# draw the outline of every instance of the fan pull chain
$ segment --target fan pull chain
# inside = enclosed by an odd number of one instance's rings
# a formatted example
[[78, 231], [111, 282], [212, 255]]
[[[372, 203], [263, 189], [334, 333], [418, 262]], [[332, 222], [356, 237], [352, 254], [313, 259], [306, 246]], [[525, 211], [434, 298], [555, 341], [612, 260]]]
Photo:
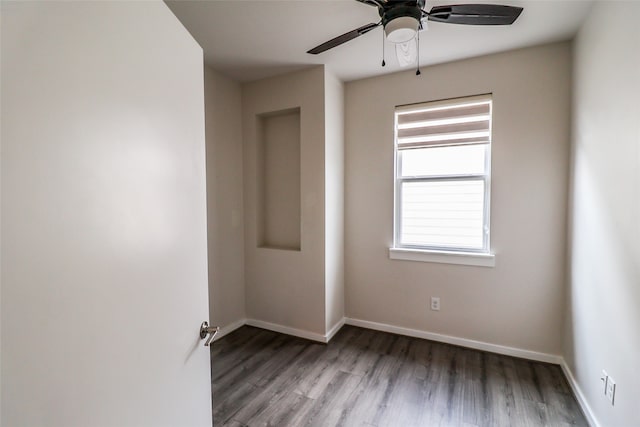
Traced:
[[385, 34], [384, 30], [380, 33], [382, 33], [382, 61], [381, 65], [383, 68], [386, 64], [385, 59]]
[[417, 65], [416, 76], [418, 76], [421, 74], [420, 67], [420, 37], [419, 30], [416, 36], [417, 38]]

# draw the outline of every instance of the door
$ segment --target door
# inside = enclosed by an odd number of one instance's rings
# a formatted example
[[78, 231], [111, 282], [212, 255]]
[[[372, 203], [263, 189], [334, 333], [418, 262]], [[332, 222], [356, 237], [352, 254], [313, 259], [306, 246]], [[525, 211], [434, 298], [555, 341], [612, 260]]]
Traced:
[[203, 87], [202, 51], [163, 2], [2, 2], [1, 276], [2, 426], [212, 426], [209, 353], [198, 335], [201, 322], [208, 319]]

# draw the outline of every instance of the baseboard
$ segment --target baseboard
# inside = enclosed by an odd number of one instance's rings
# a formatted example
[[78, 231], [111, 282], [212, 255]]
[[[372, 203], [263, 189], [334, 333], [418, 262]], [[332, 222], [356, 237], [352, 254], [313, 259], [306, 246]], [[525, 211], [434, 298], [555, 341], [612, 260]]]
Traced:
[[219, 332], [214, 340], [214, 342], [241, 327], [245, 325], [257, 327], [263, 329], [307, 339], [327, 344], [345, 323], [345, 319], [342, 318], [324, 335], [272, 323], [254, 319], [241, 319], [231, 324], [221, 327]]
[[484, 351], [516, 357], [543, 362], [561, 365], [562, 358], [561, 356], [494, 344], [468, 339], [424, 331], [401, 327], [380, 323], [350, 318], [345, 318], [345, 324], [402, 335], [430, 340]]
[[214, 342], [229, 334], [237, 329], [238, 329], [246, 324], [246, 319], [241, 319], [239, 320], [234, 322], [228, 325], [220, 327], [220, 329], [218, 333], [214, 339]]
[[[330, 329], [325, 335], [255, 319], [242, 319], [222, 328], [215, 339], [219, 339], [244, 325], [252, 326], [327, 344], [333, 337], [345, 324], [386, 332], [456, 345], [464, 347], [532, 360], [561, 365], [572, 387], [577, 387], [561, 356], [521, 349], [441, 334], [352, 318], [343, 318]], [[576, 390], [576, 395], [584, 401], [583, 395]], [[593, 426], [599, 427], [597, 423]]]
[[346, 319], [343, 317], [329, 330], [325, 336], [325, 343], [328, 343], [339, 330], [344, 326], [345, 322]]
[[596, 417], [580, 387], [574, 377], [572, 372], [563, 357], [560, 364], [560, 365], [579, 404], [588, 422], [590, 427], [601, 427], [601, 426]]
[[323, 343], [327, 343], [327, 337], [324, 335], [304, 330], [294, 328], [286, 326], [263, 321], [254, 319], [246, 319], [246, 325], [252, 326], [276, 332], [294, 336], [306, 339]]

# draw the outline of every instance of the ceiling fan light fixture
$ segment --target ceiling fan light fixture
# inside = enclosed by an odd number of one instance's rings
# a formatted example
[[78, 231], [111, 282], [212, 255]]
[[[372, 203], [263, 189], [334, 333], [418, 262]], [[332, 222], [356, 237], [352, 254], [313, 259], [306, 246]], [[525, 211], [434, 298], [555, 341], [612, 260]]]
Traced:
[[391, 20], [384, 25], [384, 30], [388, 41], [395, 43], [405, 43], [413, 39], [416, 35], [419, 28], [419, 20], [418, 20], [411, 16], [400, 16]]

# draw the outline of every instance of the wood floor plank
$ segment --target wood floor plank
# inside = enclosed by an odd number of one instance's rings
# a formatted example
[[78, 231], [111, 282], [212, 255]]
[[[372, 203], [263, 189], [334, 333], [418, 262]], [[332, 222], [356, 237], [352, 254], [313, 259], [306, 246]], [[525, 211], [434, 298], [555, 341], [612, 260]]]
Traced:
[[430, 405], [433, 409], [430, 418], [426, 425], [436, 425], [441, 426], [458, 425], [462, 423], [463, 411], [463, 402], [464, 394], [462, 386], [464, 381], [463, 375], [460, 369], [461, 361], [458, 357], [458, 353], [455, 347], [448, 345], [436, 347], [434, 360], [430, 367], [430, 378], [438, 378], [435, 391], [431, 396]]
[[411, 362], [402, 365], [398, 377], [396, 386], [390, 391], [388, 399], [386, 403], [386, 407], [395, 409], [384, 411], [375, 421], [379, 427], [391, 427], [396, 426], [417, 427], [425, 425], [425, 421], [430, 416], [427, 408], [424, 404], [424, 396], [422, 392], [423, 386], [422, 382], [414, 376], [414, 369]]
[[232, 343], [226, 344], [231, 340], [226, 340], [230, 335], [225, 337], [211, 347], [229, 347], [232, 351], [225, 351], [221, 350], [221, 354], [213, 358], [212, 363], [212, 383], [220, 383], [222, 378], [232, 375], [237, 369], [241, 369], [247, 361], [259, 354], [264, 353], [269, 350], [274, 341], [278, 340], [282, 341], [283, 337], [275, 333], [260, 333], [248, 340], [235, 349]]
[[240, 357], [233, 363], [229, 363], [226, 369], [216, 370], [212, 367], [212, 375], [215, 375], [212, 385], [212, 390], [214, 394], [230, 385], [245, 382], [254, 375], [255, 371], [260, 368], [263, 364], [267, 363], [273, 358], [277, 356], [279, 345], [287, 338], [280, 336], [263, 342], [261, 346], [253, 346], [247, 347]]
[[291, 363], [274, 377], [271, 382], [262, 387], [256, 387], [254, 395], [247, 395], [243, 407], [234, 414], [234, 418], [245, 423], [249, 423], [257, 417], [274, 406], [279, 406], [278, 402], [286, 396], [290, 394], [300, 380], [304, 375], [305, 369], [320, 353], [317, 345], [310, 345], [304, 349], [299, 358]]
[[535, 362], [522, 360], [517, 360], [515, 363], [515, 367], [517, 375], [521, 380], [518, 385], [524, 397], [522, 398], [536, 402], [545, 403], [541, 387], [540, 381], [534, 367]]
[[[374, 365], [378, 357], [377, 353], [371, 350], [368, 346], [370, 344], [371, 334], [366, 330], [359, 328], [348, 328], [359, 332], [353, 336], [353, 340], [344, 343], [339, 364], [339, 369], [353, 374], [363, 376], [370, 372]], [[342, 331], [336, 335], [341, 335]]]
[[325, 345], [256, 328], [243, 327], [216, 342], [211, 350], [212, 364], [213, 415], [215, 426], [244, 427], [276, 426], [281, 427], [341, 426], [348, 427], [427, 427], [576, 426], [588, 425], [562, 372], [557, 366], [350, 326], [344, 326], [329, 344]]
[[285, 392], [279, 399], [275, 400], [262, 411], [251, 418], [249, 422], [252, 427], [275, 426], [297, 426], [304, 425], [304, 418], [308, 412], [312, 409], [315, 403], [314, 400], [293, 392]]
[[213, 397], [213, 413], [214, 425], [227, 423], [231, 421], [236, 413], [243, 407], [248, 398], [256, 389], [254, 385], [244, 382], [240, 382], [229, 395], [222, 396], [214, 394]]
[[285, 342], [273, 348], [273, 356], [266, 360], [251, 373], [247, 376], [246, 381], [261, 387], [265, 387], [272, 383], [281, 373], [295, 361], [298, 360], [301, 355], [308, 347], [309, 343], [304, 340], [300, 339]]
[[237, 357], [239, 350], [245, 346], [255, 344], [255, 339], [257, 335], [264, 336], [258, 328], [240, 328], [233, 332], [214, 342], [210, 347], [210, 356], [213, 363], [215, 359], [217, 368], [225, 365], [227, 359]]
[[309, 398], [316, 399], [321, 395], [339, 370], [339, 366], [338, 362], [340, 353], [336, 347], [330, 349], [328, 348], [316, 359], [312, 367], [306, 371], [306, 373], [297, 384], [294, 391]]
[[485, 400], [484, 413], [484, 420], [477, 419], [476, 423], [481, 422], [482, 424], [497, 425], [511, 425], [517, 416], [515, 399], [511, 381], [509, 381], [508, 372], [508, 368], [504, 362], [504, 358], [494, 354], [484, 353], [480, 356], [483, 361], [482, 365], [485, 370], [481, 383]]
[[570, 387], [564, 376], [559, 366], [550, 364], [540, 364], [534, 365], [534, 369], [541, 384], [541, 388], [548, 411], [552, 413], [552, 417], [560, 422], [569, 425], [585, 425], [580, 417], [575, 417], [580, 410], [576, 401], [573, 397]]
[[549, 417], [549, 415], [546, 404], [539, 402], [523, 399], [522, 425], [527, 427], [557, 425], [559, 420], [554, 420]]
[[386, 355], [379, 355], [371, 371], [362, 377], [362, 386], [355, 390], [349, 398], [350, 407], [348, 412], [344, 415], [344, 426], [366, 422], [377, 425], [378, 421], [387, 409], [390, 397], [394, 389], [398, 384], [400, 370], [402, 365], [399, 359], [395, 357]]
[[315, 401], [315, 405], [312, 406], [310, 411], [306, 414], [302, 425], [310, 427], [339, 426], [348, 426], [346, 419], [350, 402], [350, 397], [353, 391], [357, 389], [362, 381], [362, 377], [341, 371], [337, 371], [325, 389]]
[[[244, 424], [237, 421], [237, 420], [232, 419], [227, 422], [223, 424], [223, 427], [249, 427]], [[217, 423], [216, 426], [217, 427]]]

